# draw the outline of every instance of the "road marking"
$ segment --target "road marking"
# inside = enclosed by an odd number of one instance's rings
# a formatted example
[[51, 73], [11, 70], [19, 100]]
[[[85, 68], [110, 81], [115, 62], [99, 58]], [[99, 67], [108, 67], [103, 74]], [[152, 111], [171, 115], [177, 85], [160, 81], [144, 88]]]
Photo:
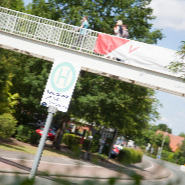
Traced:
[[[153, 168], [154, 167], [153, 163], [148, 160], [147, 160], [151, 165], [151, 166], [144, 169], [144, 170], [148, 170]], [[146, 160], [146, 159], [145, 158], [145, 160]]]

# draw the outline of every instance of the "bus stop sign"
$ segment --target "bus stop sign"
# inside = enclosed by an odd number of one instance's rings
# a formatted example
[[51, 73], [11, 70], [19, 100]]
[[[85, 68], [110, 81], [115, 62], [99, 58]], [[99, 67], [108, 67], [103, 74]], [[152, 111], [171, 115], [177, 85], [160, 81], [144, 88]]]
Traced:
[[76, 83], [80, 70], [81, 66], [78, 65], [74, 63], [63, 61], [60, 59], [55, 59], [54, 63], [49, 76], [44, 93], [41, 102], [42, 105], [47, 106], [47, 107], [52, 106], [58, 108], [56, 109], [63, 112], [67, 112], [68, 108], [73, 92]]

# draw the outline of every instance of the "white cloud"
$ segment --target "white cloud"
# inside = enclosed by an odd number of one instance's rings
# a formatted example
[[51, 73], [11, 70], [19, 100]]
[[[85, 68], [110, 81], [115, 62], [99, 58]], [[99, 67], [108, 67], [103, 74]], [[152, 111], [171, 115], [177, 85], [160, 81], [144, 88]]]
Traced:
[[156, 19], [154, 23], [155, 27], [162, 28], [171, 28], [175, 30], [185, 30], [185, 1], [183, 0], [152, 0], [151, 4], [149, 5], [152, 7], [153, 11], [153, 15], [156, 16]]

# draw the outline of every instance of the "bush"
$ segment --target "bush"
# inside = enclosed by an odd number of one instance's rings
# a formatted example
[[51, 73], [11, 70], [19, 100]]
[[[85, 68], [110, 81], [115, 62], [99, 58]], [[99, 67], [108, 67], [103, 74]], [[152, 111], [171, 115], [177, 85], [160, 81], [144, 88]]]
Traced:
[[92, 144], [92, 142], [90, 140], [84, 139], [83, 145], [83, 149], [87, 151], [91, 149], [90, 148]]
[[78, 147], [81, 139], [80, 137], [75, 135], [76, 134], [72, 134], [66, 133], [66, 135], [65, 133], [63, 137], [63, 141], [69, 148], [73, 149]]
[[176, 161], [175, 153], [163, 150], [162, 153], [162, 159], [167, 161], [175, 163]]
[[182, 155], [178, 160], [178, 164], [180, 165], [184, 165], [185, 163], [185, 159]]
[[36, 131], [32, 128], [26, 125], [19, 125], [18, 129], [17, 127], [17, 132], [16, 139], [20, 141], [33, 144], [37, 144], [39, 139], [40, 139], [40, 135], [36, 133]]
[[141, 150], [137, 150], [130, 148], [125, 148], [121, 150], [119, 151], [121, 152], [119, 152], [117, 160], [124, 164], [129, 164], [138, 163], [142, 161], [143, 154]]
[[0, 138], [7, 139], [9, 138], [15, 133], [16, 129], [16, 125], [17, 121], [16, 120], [11, 114], [6, 113], [2, 115], [0, 115]]
[[97, 133], [93, 136], [93, 138], [91, 142], [92, 142], [90, 150], [90, 152], [94, 153], [98, 152], [99, 146], [100, 135], [101, 134]]

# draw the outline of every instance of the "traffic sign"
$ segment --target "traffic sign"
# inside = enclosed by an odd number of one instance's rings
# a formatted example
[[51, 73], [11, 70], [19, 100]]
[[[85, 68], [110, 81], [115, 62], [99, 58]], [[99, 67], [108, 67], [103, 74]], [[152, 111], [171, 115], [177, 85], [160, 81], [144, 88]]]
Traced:
[[55, 59], [54, 63], [49, 76], [47, 83], [41, 102], [42, 105], [49, 107], [49, 106], [53, 106], [57, 108], [57, 110], [64, 112], [67, 112], [68, 108], [73, 92], [76, 83], [80, 70], [81, 66], [75, 63], [63, 61], [60, 59]]

